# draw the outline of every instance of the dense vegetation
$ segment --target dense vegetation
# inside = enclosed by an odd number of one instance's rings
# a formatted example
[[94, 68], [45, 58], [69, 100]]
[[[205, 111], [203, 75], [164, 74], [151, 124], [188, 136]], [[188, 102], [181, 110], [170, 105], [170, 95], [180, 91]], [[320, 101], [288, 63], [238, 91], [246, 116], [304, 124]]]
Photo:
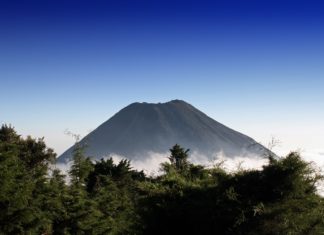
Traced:
[[297, 152], [282, 158], [269, 157], [269, 163], [260, 170], [239, 170], [233, 173], [227, 172], [220, 166], [208, 168], [190, 163], [188, 159], [188, 151], [176, 144], [171, 150], [169, 161], [161, 165], [162, 175], [150, 178], [140, 171], [133, 170], [128, 159], [116, 163], [111, 159], [92, 162], [84, 156], [82, 146], [76, 146], [74, 153], [74, 162], [69, 172], [68, 179], [55, 167], [55, 153], [45, 145], [43, 139], [21, 138], [12, 127], [3, 125], [0, 130], [0, 234], [150, 234], [216, 234], [233, 235], [248, 234], [252, 235], [275, 234], [324, 234], [324, 199], [316, 194], [316, 185], [322, 178], [309, 163], [303, 161]]

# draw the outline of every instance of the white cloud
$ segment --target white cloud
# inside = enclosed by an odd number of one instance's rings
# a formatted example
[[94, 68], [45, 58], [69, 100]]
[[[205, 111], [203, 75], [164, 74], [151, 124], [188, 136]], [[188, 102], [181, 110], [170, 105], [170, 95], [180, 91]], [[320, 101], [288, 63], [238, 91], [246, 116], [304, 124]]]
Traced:
[[[301, 155], [305, 161], [306, 160], [308, 162], [312, 162], [314, 167], [321, 173], [323, 174], [324, 172], [324, 149], [313, 149], [311, 150], [305, 150], [301, 151]], [[324, 196], [324, 180], [317, 185], [318, 191], [320, 195]]]
[[[206, 167], [211, 167], [222, 162], [222, 166], [229, 171], [234, 171], [238, 169], [238, 168], [246, 170], [251, 169], [260, 169], [268, 162], [266, 158], [261, 158], [258, 156], [252, 155], [248, 157], [246, 156], [226, 157], [222, 152], [218, 153], [212, 154], [212, 159], [208, 156], [194, 152], [188, 156], [190, 161], [195, 164], [200, 164]], [[168, 161], [169, 152], [162, 153], [152, 152], [148, 152], [146, 155], [144, 154], [142, 159], [135, 159], [131, 160], [131, 166], [135, 169], [139, 170], [143, 170], [147, 175], [157, 175], [161, 173], [159, 170], [160, 168], [160, 164]], [[104, 158], [112, 157], [116, 163], [126, 158], [120, 155], [113, 154]]]
[[207, 167], [211, 167], [221, 163], [222, 165], [225, 169], [226, 170], [230, 172], [238, 170], [238, 168], [243, 170], [254, 169], [261, 169], [263, 165], [267, 164], [268, 160], [266, 158], [262, 157], [256, 155], [227, 157], [224, 153], [220, 152], [212, 154], [211, 158], [201, 154], [195, 152], [191, 154], [190, 158], [191, 162], [195, 163], [196, 164], [201, 164]]
[[[168, 153], [164, 153], [148, 152], [146, 155], [144, 154], [142, 159], [135, 159], [131, 160], [131, 165], [134, 169], [138, 170], [142, 170], [148, 175], [157, 175], [161, 172], [159, 172], [160, 167], [160, 163], [168, 161]], [[126, 158], [118, 154], [113, 154], [108, 157], [112, 157], [115, 163], [119, 162], [121, 160]], [[106, 157], [104, 158], [109, 158], [107, 157]]]
[[[193, 151], [189, 156], [190, 161], [195, 164], [199, 164], [203, 165], [207, 167], [211, 167], [217, 164], [222, 163], [222, 167], [226, 170], [230, 172], [235, 171], [239, 169], [243, 170], [256, 169], [262, 169], [262, 166], [268, 164], [268, 159], [264, 157], [256, 156], [245, 156], [227, 157], [221, 152], [213, 154], [211, 158]], [[162, 172], [159, 171], [161, 163], [168, 161], [169, 152], [162, 153], [148, 152], [143, 159], [137, 159], [131, 160], [131, 166], [135, 169], [144, 171], [148, 175], [155, 176], [153, 175], [158, 175]], [[323, 172], [324, 166], [324, 149], [313, 149], [315, 150], [300, 151], [301, 155], [304, 160], [308, 162], [312, 162], [314, 167]], [[72, 162], [65, 164], [57, 164], [56, 167], [60, 169], [63, 173], [67, 174]], [[113, 157], [115, 164], [126, 157], [119, 155], [113, 154], [104, 158]], [[324, 195], [324, 184], [318, 186], [320, 195]]]

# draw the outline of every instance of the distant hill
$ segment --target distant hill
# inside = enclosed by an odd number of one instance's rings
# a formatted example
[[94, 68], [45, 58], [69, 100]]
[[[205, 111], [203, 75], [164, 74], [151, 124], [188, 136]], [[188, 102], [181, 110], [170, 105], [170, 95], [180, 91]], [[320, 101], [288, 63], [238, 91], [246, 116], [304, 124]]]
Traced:
[[[185, 148], [189, 148], [191, 152], [196, 152], [208, 156], [221, 152], [228, 157], [239, 156], [245, 156], [253, 154], [261, 155], [269, 151], [263, 146], [259, 144], [251, 138], [243, 134], [231, 129], [216, 121], [186, 102], [179, 100], [175, 100], [165, 103], [134, 103], [127, 106], [82, 139], [80, 143], [87, 145], [85, 153], [95, 159], [112, 154], [116, 154], [124, 156], [129, 159], [140, 159], [146, 156], [148, 152], [153, 152], [162, 153], [167, 152], [170, 147], [177, 143]], [[58, 162], [66, 162], [70, 160], [72, 156], [73, 145], [59, 157]]]

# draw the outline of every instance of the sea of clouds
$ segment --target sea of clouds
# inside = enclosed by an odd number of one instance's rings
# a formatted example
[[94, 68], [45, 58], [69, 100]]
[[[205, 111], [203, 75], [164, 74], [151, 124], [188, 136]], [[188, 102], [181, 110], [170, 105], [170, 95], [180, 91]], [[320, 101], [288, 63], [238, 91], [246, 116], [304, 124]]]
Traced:
[[[240, 170], [258, 169], [262, 169], [262, 166], [266, 165], [268, 161], [267, 157], [253, 156], [245, 156], [227, 157], [221, 153], [216, 153], [208, 157], [200, 154], [196, 152], [192, 152], [194, 153], [189, 154], [189, 159], [191, 163], [204, 165], [206, 167], [211, 167], [222, 164], [220, 165], [229, 172]], [[168, 161], [169, 152], [161, 153], [149, 152], [140, 159], [135, 159], [131, 160], [131, 166], [135, 169], [139, 170], [143, 170], [147, 175], [154, 176], [161, 174], [160, 167], [160, 163]], [[305, 161], [310, 162], [315, 169], [323, 173], [324, 167], [324, 149], [315, 149], [311, 150], [307, 150], [299, 151], [302, 157]], [[59, 169], [64, 173], [67, 174], [72, 163], [71, 162], [66, 164], [57, 164], [55, 167]], [[105, 158], [113, 157], [115, 163], [117, 163], [121, 160], [126, 158], [117, 154], [113, 154], [106, 157]], [[321, 195], [324, 195], [324, 184], [318, 185], [318, 190]], [[277, 154], [279, 157], [284, 155]]]

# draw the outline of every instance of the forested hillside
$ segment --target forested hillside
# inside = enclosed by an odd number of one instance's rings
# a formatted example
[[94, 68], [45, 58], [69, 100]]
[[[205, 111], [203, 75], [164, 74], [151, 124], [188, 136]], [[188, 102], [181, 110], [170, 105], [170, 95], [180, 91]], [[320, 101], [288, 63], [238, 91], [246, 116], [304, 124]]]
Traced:
[[126, 159], [115, 163], [111, 158], [93, 162], [84, 155], [83, 146], [76, 144], [73, 155], [73, 163], [68, 176], [63, 175], [55, 166], [56, 154], [46, 146], [43, 139], [21, 138], [11, 126], [3, 125], [0, 130], [0, 234], [119, 234], [123, 235], [128, 234], [198, 234], [251, 235], [324, 234], [324, 199], [316, 193], [316, 185], [324, 178], [310, 164], [302, 160], [299, 154], [294, 152], [285, 157], [279, 158], [269, 157], [269, 163], [260, 170], [238, 170], [234, 172], [228, 172], [219, 165], [209, 168], [191, 163], [188, 159], [189, 151], [178, 145], [173, 146], [170, 150], [169, 161], [161, 164], [161, 176], [147, 176], [143, 172], [132, 169], [131, 162]]

